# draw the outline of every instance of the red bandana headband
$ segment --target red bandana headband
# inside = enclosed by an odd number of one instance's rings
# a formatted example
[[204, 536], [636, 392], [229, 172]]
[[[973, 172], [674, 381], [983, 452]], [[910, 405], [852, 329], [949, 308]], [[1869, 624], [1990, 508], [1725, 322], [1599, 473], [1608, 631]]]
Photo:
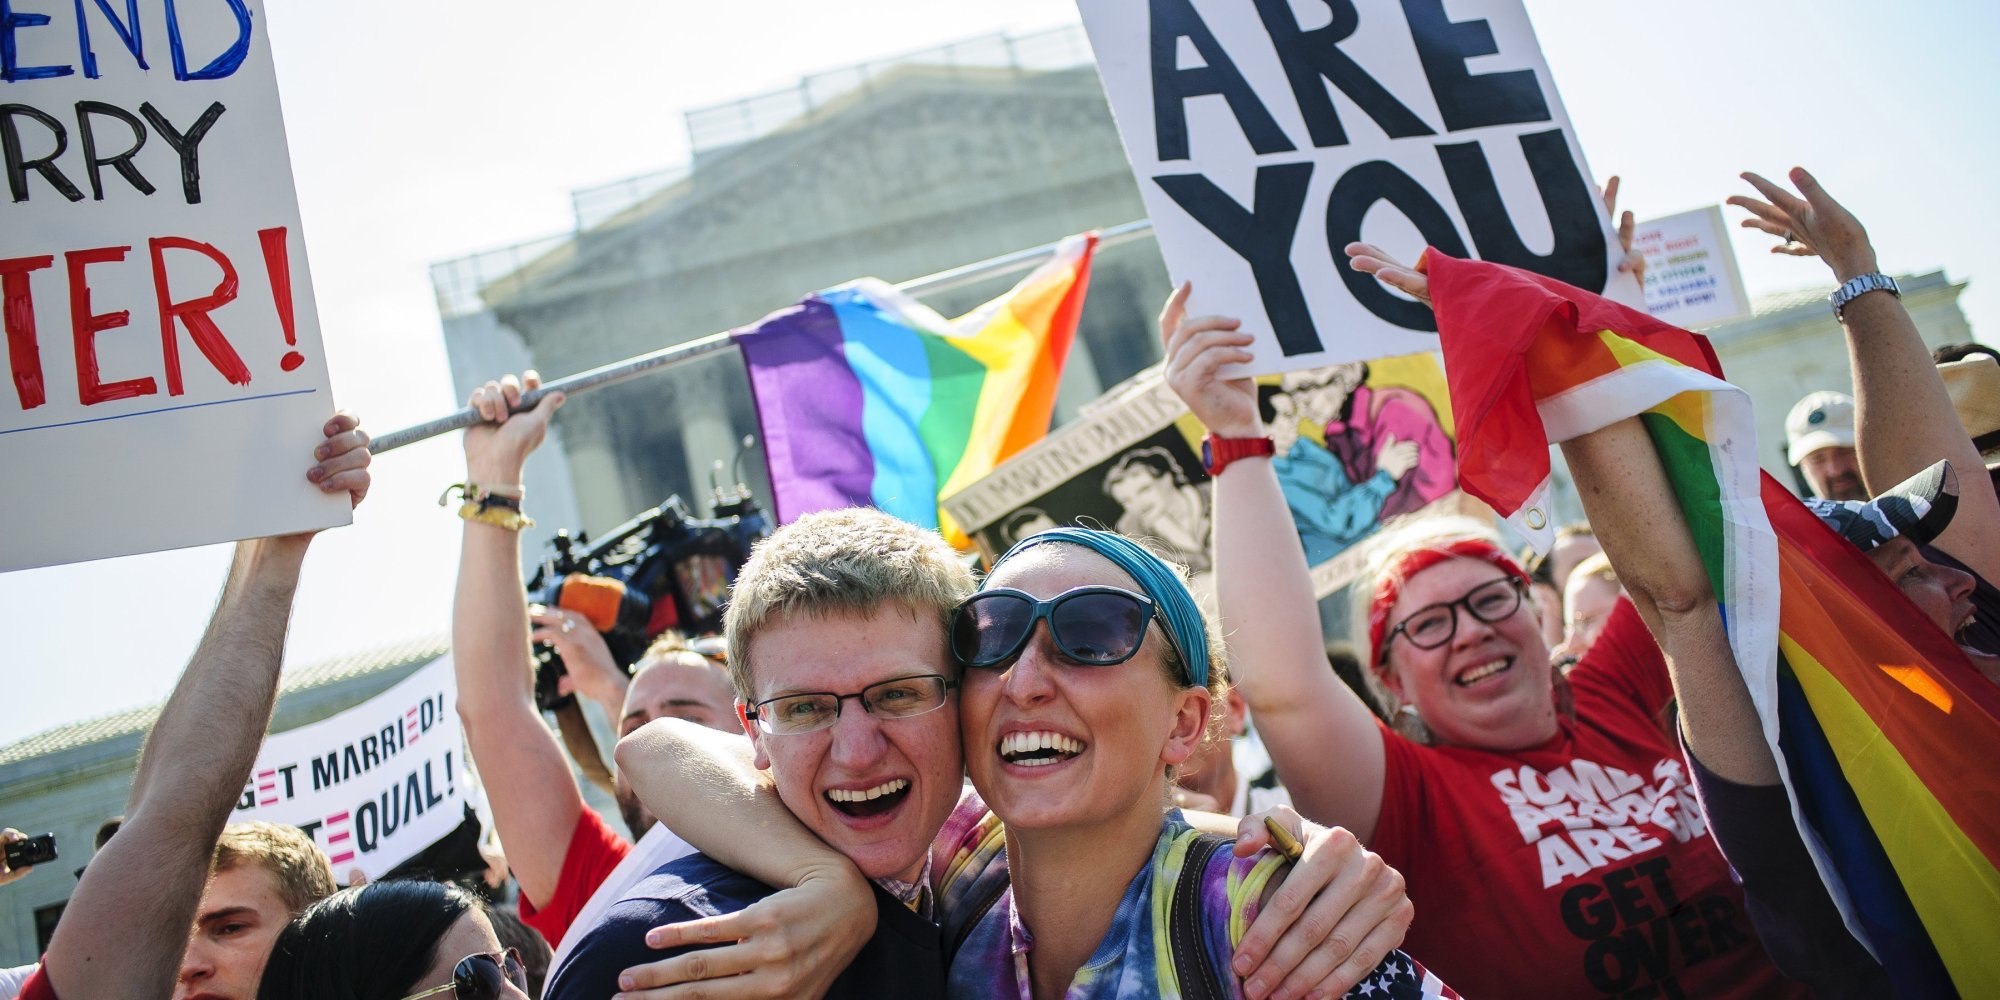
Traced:
[[1402, 584], [1424, 570], [1453, 558], [1473, 558], [1491, 563], [1510, 576], [1525, 582], [1527, 577], [1515, 560], [1490, 541], [1477, 537], [1467, 537], [1427, 545], [1404, 552], [1387, 565], [1378, 582], [1369, 612], [1369, 630], [1370, 670], [1380, 667], [1389, 609], [1397, 601]]

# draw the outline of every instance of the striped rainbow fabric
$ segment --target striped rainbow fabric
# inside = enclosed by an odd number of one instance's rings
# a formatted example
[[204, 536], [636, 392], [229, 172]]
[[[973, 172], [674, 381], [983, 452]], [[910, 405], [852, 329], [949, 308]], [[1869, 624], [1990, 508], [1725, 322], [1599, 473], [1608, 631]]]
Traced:
[[866, 278], [820, 292], [733, 334], [746, 361], [768, 461], [776, 515], [781, 524], [817, 510], [870, 505], [922, 526], [937, 528], [961, 550], [971, 543], [940, 508], [938, 499], [969, 484], [1047, 433], [1059, 381], [1082, 308], [1097, 236], [1086, 234], [1065, 239], [1054, 255], [1003, 296], [951, 321], [880, 280]]
[[1759, 473], [1750, 399], [1725, 381], [1707, 340], [1559, 282], [1498, 265], [1457, 260], [1431, 249], [1426, 256], [1458, 428], [1461, 484], [1543, 546], [1550, 540], [1547, 446], [1638, 414], [1656, 445], [1722, 606], [1729, 638], [1787, 782], [1803, 837], [1849, 926], [1883, 964], [1903, 996], [1986, 995], [2000, 982], [2000, 721], [2000, 690], [1979, 675], [1950, 638], [1925, 618], [1861, 552], [1829, 530], [1777, 483]]

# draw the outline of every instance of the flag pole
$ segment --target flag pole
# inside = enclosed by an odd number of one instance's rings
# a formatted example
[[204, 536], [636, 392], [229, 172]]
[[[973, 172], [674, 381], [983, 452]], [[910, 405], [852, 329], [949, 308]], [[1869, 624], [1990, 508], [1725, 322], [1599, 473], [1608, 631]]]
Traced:
[[[511, 412], [517, 413], [532, 409], [547, 393], [559, 391], [573, 395], [670, 368], [697, 358], [735, 349], [733, 337], [727, 330], [544, 383], [539, 389], [524, 393]], [[930, 274], [897, 284], [895, 288], [912, 295], [936, 294], [1029, 268], [1056, 251], [1061, 240]], [[402, 446], [482, 422], [477, 410], [468, 407], [443, 417], [373, 437], [370, 450], [378, 455]], [[1153, 230], [1150, 220], [1140, 219], [1099, 231], [1099, 250], [1145, 236]]]

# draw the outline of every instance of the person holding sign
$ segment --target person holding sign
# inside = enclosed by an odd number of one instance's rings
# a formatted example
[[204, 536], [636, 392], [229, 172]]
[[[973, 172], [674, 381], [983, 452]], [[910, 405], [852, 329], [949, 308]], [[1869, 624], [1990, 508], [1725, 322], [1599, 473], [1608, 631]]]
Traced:
[[[288, 619], [304, 558], [314, 531], [239, 542], [217, 609], [194, 655], [146, 740], [120, 833], [92, 858], [43, 957], [42, 968], [23, 985], [24, 1000], [162, 994], [172, 990], [220, 835], [250, 770], [271, 716]], [[370, 489], [368, 438], [352, 415], [342, 412], [328, 421], [307, 478], [329, 495], [345, 494], [357, 505]]]
[[[1357, 592], [1365, 601], [1356, 626], [1368, 639], [1367, 675], [1401, 725], [1392, 731], [1326, 669], [1309, 573], [1269, 460], [1252, 457], [1231, 462], [1215, 476], [1217, 595], [1241, 686], [1283, 781], [1302, 813], [1345, 826], [1406, 874], [1420, 915], [1407, 944], [1471, 996], [1589, 997], [1643, 991], [1656, 996], [1765, 997], [1797, 994], [1765, 956], [1743, 911], [1742, 895], [1710, 838], [1676, 746], [1656, 720], [1673, 695], [1664, 661], [1632, 601], [1621, 602], [1591, 650], [1568, 676], [1575, 714], [1559, 710], [1558, 677], [1526, 593], [1527, 576], [1487, 533], [1470, 522], [1435, 519], [1395, 528], [1374, 540]], [[1160, 315], [1169, 382], [1216, 439], [1261, 437], [1253, 383], [1218, 377], [1222, 366], [1246, 362], [1251, 337], [1230, 317], [1187, 315], [1184, 284]], [[1626, 485], [1605, 473], [1604, 446], [1568, 445], [1580, 490]], [[1593, 508], [1592, 521], [1605, 536], [1625, 511]], [[1617, 536], [1662, 546], [1671, 533], [1641, 531]], [[1633, 585], [1634, 600], [1652, 617], [1650, 590]], [[1390, 266], [1371, 257], [1356, 264], [1369, 272]]]

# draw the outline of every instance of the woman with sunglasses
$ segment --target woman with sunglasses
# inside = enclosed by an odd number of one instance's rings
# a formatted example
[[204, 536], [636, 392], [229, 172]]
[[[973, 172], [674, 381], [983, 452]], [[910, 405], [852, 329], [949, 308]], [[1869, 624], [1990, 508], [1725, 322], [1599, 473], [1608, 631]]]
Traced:
[[[1306, 817], [1346, 827], [1405, 874], [1420, 915], [1405, 946], [1430, 958], [1453, 983], [1477, 996], [1785, 996], [1794, 994], [1759, 946], [1728, 867], [1709, 836], [1674, 738], [1661, 719], [1675, 698], [1664, 659], [1632, 601], [1621, 600], [1595, 643], [1562, 683], [1526, 592], [1528, 576], [1476, 522], [1437, 519], [1383, 529], [1356, 583], [1355, 635], [1366, 638], [1366, 676], [1394, 726], [1380, 724], [1362, 700], [1326, 669], [1312, 583], [1270, 461], [1258, 457], [1255, 386], [1217, 376], [1222, 366], [1248, 362], [1250, 337], [1233, 318], [1186, 316], [1188, 286], [1180, 287], [1160, 315], [1170, 384], [1211, 432], [1210, 453], [1248, 455], [1215, 467], [1217, 594], [1243, 691], [1284, 784]], [[1589, 435], [1569, 452], [1580, 489], [1615, 492], [1624, 486], [1623, 442]], [[1623, 534], [1671, 538], [1665, 522], [1633, 528]]]
[[[961, 735], [968, 772], [990, 815], [961, 809], [946, 825], [943, 842], [957, 845], [941, 887], [948, 939], [958, 942], [949, 977], [953, 996], [1084, 998], [1242, 995], [1230, 951], [1267, 892], [1283, 877], [1284, 857], [1267, 850], [1241, 857], [1219, 850], [1166, 805], [1175, 768], [1211, 736], [1225, 689], [1222, 652], [1180, 575], [1145, 548], [1114, 533], [1061, 527], [1026, 538], [998, 559], [983, 588], [962, 605], [952, 622], [952, 653], [961, 666]], [[1399, 951], [1384, 961], [1353, 995], [1416, 997], [1443, 988]]]
[[281, 934], [267, 963], [258, 995], [265, 1000], [417, 1000], [431, 997], [452, 1000], [529, 1000], [527, 975], [516, 950], [502, 947], [480, 899], [452, 884], [422, 881], [384, 881], [344, 890], [313, 905], [291, 921]]

